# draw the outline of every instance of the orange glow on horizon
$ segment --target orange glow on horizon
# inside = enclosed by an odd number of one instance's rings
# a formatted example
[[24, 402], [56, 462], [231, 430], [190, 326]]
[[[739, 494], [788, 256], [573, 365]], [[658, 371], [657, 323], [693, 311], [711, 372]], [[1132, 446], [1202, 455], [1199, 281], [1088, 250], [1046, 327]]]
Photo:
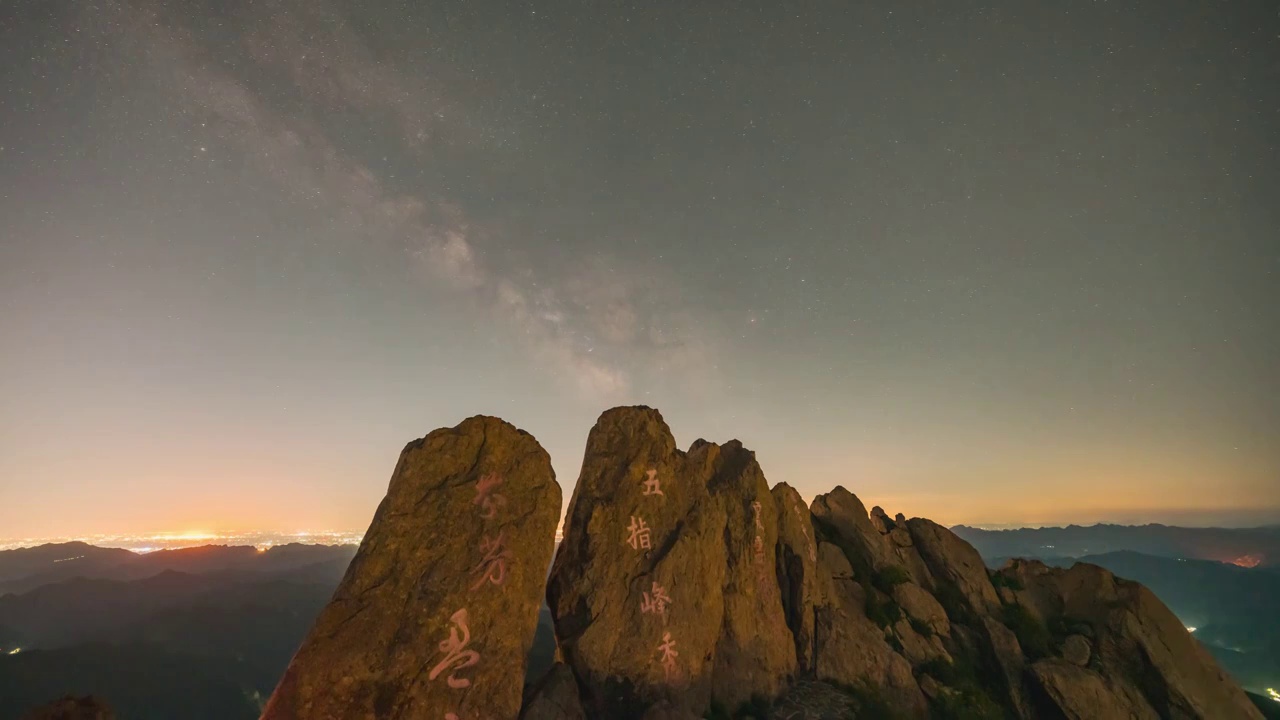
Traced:
[[153, 536], [157, 539], [168, 540], [181, 540], [188, 541], [213, 539], [220, 536], [217, 534], [199, 530], [189, 530], [177, 533], [158, 533]]

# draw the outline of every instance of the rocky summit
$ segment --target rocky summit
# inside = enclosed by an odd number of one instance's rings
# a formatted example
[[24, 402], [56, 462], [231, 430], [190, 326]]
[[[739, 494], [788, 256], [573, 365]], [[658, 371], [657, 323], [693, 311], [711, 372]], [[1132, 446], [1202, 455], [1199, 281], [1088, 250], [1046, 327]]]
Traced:
[[410, 718], [469, 720], [516, 717], [521, 707], [521, 682], [533, 638], [561, 507], [561, 493], [546, 452], [532, 436], [495, 417], [472, 417], [454, 428], [437, 430], [405, 447], [372, 522], [341, 583], [300, 647], [266, 706], [263, 719], [364, 720]]
[[584, 707], [590, 717], [640, 717], [648, 707], [661, 706], [684, 717], [699, 713], [716, 703], [735, 707], [757, 695], [776, 697], [797, 670], [795, 639], [788, 626], [776, 569], [779, 526], [777, 506], [753, 453], [734, 442], [722, 446], [698, 440], [687, 453], [677, 449], [671, 432], [657, 411], [646, 408], [619, 408], [603, 414], [589, 435], [582, 470], [565, 520], [564, 537], [550, 576], [547, 595], [561, 652], [577, 678]]
[[[841, 486], [808, 503], [786, 483], [770, 487], [753, 453], [734, 440], [722, 445], [700, 440], [681, 451], [658, 411], [643, 406], [605, 411], [592, 429], [549, 578], [545, 576], [560, 498], [547, 456], [531, 437], [494, 418], [474, 418], [453, 429], [437, 431], [406, 448], [360, 551], [269, 702], [266, 718], [429, 718], [445, 720], [536, 720], [740, 718], [810, 720], [824, 718], [1087, 719], [1261, 719], [1260, 712], [1164, 605], [1147, 589], [1087, 563], [1062, 570], [1023, 560], [991, 572], [974, 548], [938, 523], [872, 508]], [[520, 688], [544, 582], [558, 651], [549, 671]]]

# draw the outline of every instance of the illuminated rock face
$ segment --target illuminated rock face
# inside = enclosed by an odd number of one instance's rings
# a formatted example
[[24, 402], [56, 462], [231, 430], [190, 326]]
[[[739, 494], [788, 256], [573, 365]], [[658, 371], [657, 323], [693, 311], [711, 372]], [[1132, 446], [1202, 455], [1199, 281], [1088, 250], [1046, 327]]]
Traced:
[[547, 592], [563, 657], [577, 676], [588, 717], [639, 718], [654, 706], [671, 716], [700, 715], [713, 703], [735, 708], [755, 694], [770, 698], [780, 694], [796, 669], [795, 639], [787, 628], [776, 572], [778, 510], [754, 455], [736, 442], [719, 445], [697, 440], [687, 453], [677, 449], [670, 430], [657, 411], [640, 407], [612, 409], [601, 416], [591, 433]]
[[[635, 406], [606, 411], [591, 431], [556, 559], [547, 577], [561, 498], [547, 455], [532, 437], [495, 418], [476, 417], [406, 446], [360, 550], [266, 706], [266, 719], [550, 720], [696, 718], [717, 710], [762, 717], [761, 704], [778, 703], [772, 716], [799, 717], [790, 711], [822, 696], [859, 717], [924, 717], [1260, 719], [1260, 713], [1167, 608], [1145, 588], [1089, 564], [1065, 570], [1020, 560], [992, 573], [973, 547], [936, 522], [871, 510], [842, 486], [815, 498], [811, 508], [785, 483], [770, 489], [753, 453], [735, 441], [719, 445], [700, 440], [682, 452], [657, 410]], [[544, 587], [558, 642], [557, 663], [521, 697], [524, 674]]]
[[272, 720], [321, 720], [350, 718], [464, 720], [517, 717], [521, 703], [521, 681], [534, 633], [562, 499], [548, 456], [533, 437], [496, 418], [474, 417], [451, 429], [438, 430], [404, 448], [386, 494], [332, 601], [324, 608], [267, 704], [263, 717]]
[[795, 641], [798, 671], [802, 673], [812, 672], [814, 663], [814, 638], [815, 608], [830, 592], [830, 580], [824, 583], [819, 579], [817, 542], [811, 521], [809, 509], [797, 491], [785, 483], [780, 483], [771, 489], [777, 514], [778, 540], [776, 555], [777, 572], [787, 624]]

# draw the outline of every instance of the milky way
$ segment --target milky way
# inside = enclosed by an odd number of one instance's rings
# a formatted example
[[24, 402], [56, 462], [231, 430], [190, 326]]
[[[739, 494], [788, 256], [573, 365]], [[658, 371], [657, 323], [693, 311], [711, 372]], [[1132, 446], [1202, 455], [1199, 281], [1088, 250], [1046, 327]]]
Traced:
[[552, 453], [561, 484], [572, 486], [587, 431], [601, 409], [631, 402], [661, 408], [681, 442], [738, 437], [757, 452], [768, 477], [814, 495], [840, 483], [890, 510], [952, 522], [1152, 521], [1256, 523], [1280, 518], [1280, 143], [1280, 18], [1271, 2], [923, 4], [480, 3], [195, 2], [18, 0], [0, 9], [0, 383], [0, 524], [19, 537], [150, 530], [363, 528], [404, 441], [478, 413], [499, 414], [535, 434]]

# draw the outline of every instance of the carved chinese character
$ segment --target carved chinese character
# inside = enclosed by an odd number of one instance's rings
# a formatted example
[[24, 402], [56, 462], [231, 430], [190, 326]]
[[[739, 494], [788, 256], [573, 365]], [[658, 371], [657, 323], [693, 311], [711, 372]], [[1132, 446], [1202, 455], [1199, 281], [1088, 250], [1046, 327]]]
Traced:
[[647, 478], [644, 482], [644, 486], [643, 495], [656, 495], [665, 496], [660, 487], [660, 481], [656, 478], [657, 472], [656, 468], [647, 470]]
[[476, 665], [481, 658], [478, 652], [466, 649], [471, 637], [468, 625], [468, 616], [466, 608], [454, 612], [450, 619], [455, 627], [450, 628], [450, 638], [439, 643], [440, 650], [446, 654], [445, 658], [430, 671], [428, 678], [433, 682], [443, 671], [450, 670], [446, 682], [450, 688], [459, 689], [469, 687], [471, 683], [470, 679], [456, 677], [455, 673], [462, 669]]
[[473, 505], [480, 505], [484, 510], [482, 517], [489, 519], [495, 516], [499, 508], [505, 505], [507, 501], [505, 496], [494, 492], [497, 487], [503, 484], [504, 479], [497, 474], [491, 473], [481, 477], [475, 484], [476, 496], [473, 501]]
[[799, 506], [793, 506], [793, 512], [797, 518], [803, 535], [808, 542], [808, 552], [811, 562], [816, 562], [817, 558], [816, 553], [816, 545], [810, 536], [807, 519], [802, 514]]
[[670, 632], [664, 632], [663, 638], [663, 642], [658, 649], [662, 654], [661, 663], [664, 673], [665, 678], [669, 683], [675, 676], [677, 671], [675, 659], [679, 655], [675, 648], [676, 643], [671, 637]]
[[651, 592], [643, 592], [643, 600], [641, 606], [642, 614], [646, 614], [653, 613], [661, 615], [665, 618], [665, 608], [671, 603], [671, 599], [666, 593], [664, 588], [654, 581], [651, 587]]
[[764, 545], [762, 537], [756, 534], [753, 541], [753, 551], [756, 562], [762, 562], [764, 558]]
[[762, 502], [756, 501], [751, 503], [753, 511], [754, 521], [757, 528], [764, 529], [761, 518], [761, 514]]
[[627, 542], [634, 549], [648, 549], [651, 547], [650, 542], [650, 529], [643, 520], [632, 515], [628, 529], [630, 533]]
[[483, 538], [479, 549], [485, 555], [479, 564], [471, 573], [478, 576], [475, 582], [469, 588], [474, 591], [487, 581], [495, 585], [501, 586], [505, 580], [506, 570], [506, 562], [512, 558], [510, 551], [503, 546], [505, 532], [500, 532], [494, 540], [489, 540], [487, 535]]

